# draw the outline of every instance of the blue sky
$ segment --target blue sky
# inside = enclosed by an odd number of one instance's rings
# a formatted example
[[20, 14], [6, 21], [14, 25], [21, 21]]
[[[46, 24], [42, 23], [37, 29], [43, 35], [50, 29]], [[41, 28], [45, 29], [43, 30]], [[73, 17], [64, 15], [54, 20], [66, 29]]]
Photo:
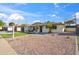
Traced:
[[77, 4], [73, 3], [0, 3], [0, 20], [2, 20], [7, 23], [12, 22], [14, 22], [20, 24], [31, 24], [35, 22], [44, 22], [48, 21], [57, 22], [64, 22], [65, 21], [73, 18], [76, 12], [79, 12], [79, 4], [75, 3]]

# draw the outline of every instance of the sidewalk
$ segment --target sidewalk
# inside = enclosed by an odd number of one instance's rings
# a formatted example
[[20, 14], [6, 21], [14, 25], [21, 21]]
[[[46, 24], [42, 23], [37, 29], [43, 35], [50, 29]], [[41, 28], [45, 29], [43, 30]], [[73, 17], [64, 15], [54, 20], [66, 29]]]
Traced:
[[4, 39], [1, 39], [0, 37], [0, 55], [16, 55], [16, 53], [13, 49], [13, 47], [12, 49], [8, 42]]
[[79, 55], [79, 51], [75, 54], [78, 55]]

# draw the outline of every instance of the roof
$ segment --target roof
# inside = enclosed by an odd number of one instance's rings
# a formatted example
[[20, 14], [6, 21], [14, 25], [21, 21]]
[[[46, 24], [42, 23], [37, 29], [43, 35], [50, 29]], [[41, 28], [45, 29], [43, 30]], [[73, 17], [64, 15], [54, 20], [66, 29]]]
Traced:
[[75, 18], [70, 20], [69, 20], [63, 23], [68, 24], [74, 24], [75, 22]]
[[58, 23], [55, 23], [55, 25], [64, 25], [64, 23], [60, 23], [62, 22]]
[[28, 24], [24, 24], [20, 25], [18, 24], [14, 26], [17, 27], [26, 27], [30, 25]]
[[46, 24], [38, 22], [34, 23], [30, 26], [45, 26]]

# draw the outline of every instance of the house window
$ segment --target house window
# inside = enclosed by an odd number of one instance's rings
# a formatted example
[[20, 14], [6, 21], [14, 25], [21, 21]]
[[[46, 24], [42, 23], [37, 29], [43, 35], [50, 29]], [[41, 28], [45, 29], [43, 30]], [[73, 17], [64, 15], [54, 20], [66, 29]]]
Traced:
[[52, 29], [57, 29], [57, 26], [55, 25], [51, 26], [54, 28]]
[[66, 28], [75, 28], [75, 26], [66, 26]]

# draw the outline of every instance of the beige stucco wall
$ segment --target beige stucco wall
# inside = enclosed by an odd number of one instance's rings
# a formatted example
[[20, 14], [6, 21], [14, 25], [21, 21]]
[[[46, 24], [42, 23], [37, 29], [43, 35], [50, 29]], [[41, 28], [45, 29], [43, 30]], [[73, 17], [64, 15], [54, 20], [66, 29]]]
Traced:
[[64, 25], [57, 25], [57, 29], [52, 29], [52, 32], [64, 32], [63, 28], [64, 30]]
[[2, 27], [0, 25], [0, 30], [2, 30]]
[[21, 27], [17, 27], [16, 31], [17, 29], [17, 31], [21, 31]]
[[45, 25], [44, 27], [43, 25], [42, 32], [46, 32], [46, 34], [49, 30], [48, 27], [47, 29]]
[[29, 27], [28, 29], [28, 27], [24, 27], [24, 32], [28, 32]]
[[[63, 25], [57, 25], [57, 29], [52, 29], [52, 32], [64, 32], [64, 29], [63, 31], [64, 27]], [[49, 29], [47, 28], [45, 27], [47, 26], [43, 26], [43, 32], [49, 32]]]
[[75, 32], [76, 30], [76, 28], [66, 28], [65, 30], [68, 32]]
[[12, 26], [10, 26], [6, 29], [9, 31], [12, 31]]
[[[57, 25], [57, 29], [52, 29], [52, 32], [64, 32], [63, 28], [64, 30], [64, 25]], [[42, 29], [43, 34], [44, 33], [48, 33], [49, 31], [48, 27], [47, 29], [46, 26], [43, 26]], [[28, 31], [29, 28], [27, 27], [26, 26], [25, 31]], [[34, 31], [36, 32], [40, 32], [40, 29], [36, 30], [38, 31]], [[31, 27], [30, 30], [32, 29]]]

